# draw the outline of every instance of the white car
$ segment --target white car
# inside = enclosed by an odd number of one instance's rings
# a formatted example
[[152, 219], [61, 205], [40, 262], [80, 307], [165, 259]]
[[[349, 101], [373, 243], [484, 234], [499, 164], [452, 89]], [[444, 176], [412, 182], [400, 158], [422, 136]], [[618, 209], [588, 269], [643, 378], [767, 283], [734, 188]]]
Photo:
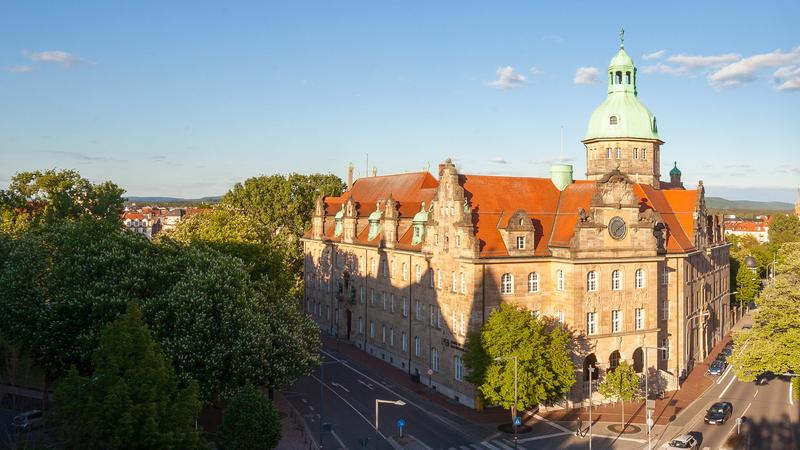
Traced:
[[698, 442], [696, 438], [687, 434], [676, 437], [665, 445], [664, 448], [668, 450], [674, 450], [697, 449], [698, 447]]

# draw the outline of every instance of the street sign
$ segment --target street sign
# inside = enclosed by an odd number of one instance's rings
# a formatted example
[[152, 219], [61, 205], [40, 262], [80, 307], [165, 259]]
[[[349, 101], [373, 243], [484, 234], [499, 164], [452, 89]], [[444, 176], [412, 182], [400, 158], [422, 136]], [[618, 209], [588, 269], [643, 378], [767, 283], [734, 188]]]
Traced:
[[428, 369], [427, 372], [428, 375], [432, 375], [433, 374], [433, 370], [432, 369]]
[[740, 430], [742, 422], [742, 417], [740, 417], [736, 419], [737, 431], [737, 435], [740, 434]]
[[513, 423], [515, 424], [513, 425], [519, 427], [522, 423], [522, 421], [520, 416], [516, 416]]
[[646, 402], [646, 408], [649, 409], [655, 409], [655, 400], [649, 399], [647, 399]]
[[399, 429], [399, 435], [401, 439], [403, 436], [403, 429], [406, 423], [404, 419], [401, 418], [397, 420], [396, 424]]
[[652, 418], [648, 418], [647, 420], [647, 424], [648, 428], [652, 429], [653, 426], [653, 422]]

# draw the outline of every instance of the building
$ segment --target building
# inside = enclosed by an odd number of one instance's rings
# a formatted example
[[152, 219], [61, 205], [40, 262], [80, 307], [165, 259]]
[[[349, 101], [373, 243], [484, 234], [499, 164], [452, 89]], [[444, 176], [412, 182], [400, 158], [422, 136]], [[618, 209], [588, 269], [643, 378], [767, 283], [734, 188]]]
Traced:
[[733, 216], [725, 219], [724, 224], [725, 234], [740, 236], [752, 236], [761, 244], [769, 242], [769, 225], [771, 221], [771, 217], [767, 216], [758, 216], [754, 219], [744, 219]]
[[366, 177], [354, 181], [342, 196], [318, 198], [310, 229], [304, 237], [305, 309], [326, 331], [391, 364], [468, 406], [478, 406], [474, 387], [464, 380], [463, 352], [467, 333], [478, 329], [501, 303], [511, 302], [529, 309], [532, 314], [551, 316], [572, 329], [579, 338], [573, 358], [578, 381], [569, 394], [566, 402], [580, 402], [587, 398], [590, 383], [588, 367], [596, 366], [600, 377], [626, 359], [641, 373], [646, 366], [659, 371], [664, 388], [672, 387], [731, 329], [729, 247], [724, 238], [720, 219], [706, 212], [702, 181], [696, 190], [685, 190], [676, 164], [668, 182], [660, 180], [661, 141], [654, 116], [638, 99], [636, 67], [621, 45], [608, 68], [608, 97], [592, 114], [585, 139], [587, 180], [573, 180], [571, 165], [553, 165], [550, 178], [485, 176], [460, 173], [449, 159], [438, 166], [437, 177], [425, 172]]
[[143, 212], [133, 211], [125, 211], [122, 216], [123, 222], [127, 229], [133, 232], [142, 234], [150, 239], [160, 231], [161, 225], [160, 221], [157, 215], [154, 215], [149, 207], [147, 208], [143, 208]]

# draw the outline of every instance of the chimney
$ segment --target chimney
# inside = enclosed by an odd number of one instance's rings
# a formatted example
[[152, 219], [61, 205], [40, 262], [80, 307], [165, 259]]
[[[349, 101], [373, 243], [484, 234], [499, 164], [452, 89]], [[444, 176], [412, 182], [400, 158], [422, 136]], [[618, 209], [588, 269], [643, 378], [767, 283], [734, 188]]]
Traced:
[[353, 184], [353, 175], [354, 167], [352, 162], [348, 164], [347, 177], [347, 188], [348, 192], [352, 188]]

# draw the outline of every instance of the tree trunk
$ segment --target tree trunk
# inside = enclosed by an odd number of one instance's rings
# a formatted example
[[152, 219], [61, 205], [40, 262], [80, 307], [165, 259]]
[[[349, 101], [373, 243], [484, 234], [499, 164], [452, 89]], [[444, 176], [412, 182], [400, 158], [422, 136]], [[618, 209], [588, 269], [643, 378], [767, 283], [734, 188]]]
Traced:
[[624, 404], [625, 402], [623, 398], [622, 400], [622, 432], [624, 432], [625, 426], [624, 408]]

